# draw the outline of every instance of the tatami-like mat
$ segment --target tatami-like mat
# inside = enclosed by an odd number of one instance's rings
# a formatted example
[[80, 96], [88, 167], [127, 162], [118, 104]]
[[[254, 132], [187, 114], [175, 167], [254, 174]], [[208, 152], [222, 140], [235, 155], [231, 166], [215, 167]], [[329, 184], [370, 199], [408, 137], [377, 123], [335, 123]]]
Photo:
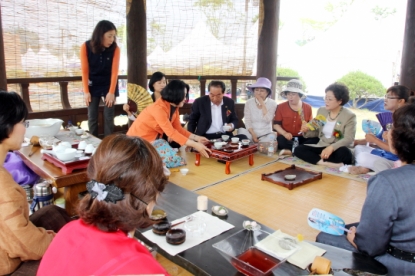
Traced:
[[357, 181], [364, 182], [366, 183], [371, 176], [371, 175], [368, 174], [354, 175], [348, 173], [342, 172], [337, 169], [333, 168], [329, 168], [324, 166], [318, 165], [314, 165], [306, 162], [298, 158], [290, 156], [286, 156], [285, 158], [277, 160], [280, 162], [287, 164], [293, 164], [299, 167], [300, 167], [311, 170], [325, 173], [334, 175], [345, 178], [351, 179]]
[[335, 214], [344, 219], [346, 223], [350, 223], [359, 221], [361, 209], [366, 196], [366, 184], [361, 182], [335, 176], [323, 172], [323, 178], [291, 190], [269, 182], [261, 180], [261, 173], [271, 173], [290, 166], [282, 163], [274, 163], [210, 187], [197, 191], [197, 193], [205, 195], [211, 199], [239, 213], [246, 215], [261, 224], [268, 226], [273, 229], [279, 229], [291, 235], [303, 234], [306, 240], [314, 240], [318, 232], [307, 225], [307, 215], [312, 208], [319, 208]]
[[[186, 166], [173, 169], [170, 168], [171, 174], [168, 180], [175, 184], [192, 191], [200, 189], [235, 177], [242, 173], [244, 173], [270, 163], [276, 162], [276, 155], [273, 157], [269, 157], [263, 154], [257, 153], [254, 154], [254, 165], [250, 167], [248, 157], [243, 158], [232, 162], [230, 167], [231, 173], [229, 174], [225, 174], [225, 164], [217, 162], [217, 160], [212, 158], [206, 159], [208, 158], [201, 157], [200, 167], [195, 165], [195, 153], [191, 152], [180, 151], [180, 155], [186, 159], [187, 164]], [[179, 170], [181, 168], [187, 168], [190, 170], [186, 176], [182, 175]]]

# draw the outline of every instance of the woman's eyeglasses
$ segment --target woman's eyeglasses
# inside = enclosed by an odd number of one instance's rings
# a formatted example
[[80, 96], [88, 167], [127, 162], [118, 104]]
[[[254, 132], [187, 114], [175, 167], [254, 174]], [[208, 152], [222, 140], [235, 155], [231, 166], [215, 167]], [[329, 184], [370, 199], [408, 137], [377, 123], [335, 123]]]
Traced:
[[399, 97], [395, 96], [385, 96], [384, 99], [386, 100], [399, 99]]
[[29, 126], [29, 121], [24, 121], [23, 124], [25, 127], [26, 128], [30, 127]]

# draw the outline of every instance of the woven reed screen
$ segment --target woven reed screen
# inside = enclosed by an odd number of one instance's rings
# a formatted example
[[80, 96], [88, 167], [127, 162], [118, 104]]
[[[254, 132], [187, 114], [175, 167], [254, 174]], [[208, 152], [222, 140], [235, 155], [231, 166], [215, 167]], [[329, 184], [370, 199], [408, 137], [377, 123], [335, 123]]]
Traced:
[[[168, 75], [252, 75], [255, 64], [257, 47], [259, 0], [146, 0], [147, 20], [147, 49], [148, 75], [160, 70]], [[126, 40], [126, 0], [109, 1], [73, 0], [1, 0], [1, 8], [5, 49], [7, 78], [53, 77], [58, 76], [80, 76], [79, 48], [82, 43], [89, 39], [97, 22], [103, 19], [111, 20], [119, 28], [117, 41], [121, 49], [120, 74], [126, 74], [127, 67]], [[46, 90], [53, 97], [59, 90], [58, 84], [30, 84], [32, 108], [36, 111], [40, 110], [57, 109], [54, 105], [42, 106], [43, 101], [55, 102], [44, 94]], [[69, 90], [75, 95], [70, 97], [72, 106], [83, 106], [80, 84], [70, 83]], [[16, 86], [9, 90], [19, 90]]]

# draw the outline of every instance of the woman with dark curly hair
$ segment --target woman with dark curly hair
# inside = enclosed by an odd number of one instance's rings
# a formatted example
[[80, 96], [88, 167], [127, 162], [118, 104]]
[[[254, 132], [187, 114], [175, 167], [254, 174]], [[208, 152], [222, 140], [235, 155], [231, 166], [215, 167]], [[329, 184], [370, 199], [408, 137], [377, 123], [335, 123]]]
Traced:
[[349, 90], [344, 84], [335, 83], [328, 86], [325, 90], [325, 106], [318, 109], [316, 118], [324, 118], [313, 123], [315, 124], [303, 123], [301, 130], [305, 138], [317, 137], [321, 140], [316, 144], [306, 144], [298, 146], [295, 150], [294, 154], [299, 158], [309, 163], [339, 168], [346, 164], [351, 164], [353, 160], [352, 151], [348, 148], [353, 145], [356, 131], [356, 116], [353, 112], [343, 107], [349, 100]]
[[149, 217], [155, 204], [158, 195], [164, 190], [167, 180], [163, 172], [163, 164], [156, 150], [146, 141], [137, 137], [131, 137], [121, 134], [114, 134], [103, 139], [90, 161], [87, 171], [91, 181], [87, 183], [88, 194], [81, 200], [78, 208], [80, 219], [66, 225], [55, 238], [43, 258], [39, 268], [38, 275], [60, 275], [63, 271], [69, 275], [82, 275], [167, 274], [144, 246], [128, 235], [129, 231], [150, 226], [152, 222]]
[[397, 154], [402, 163], [401, 167], [383, 171], [370, 178], [367, 189], [367, 197], [363, 206], [360, 223], [356, 226], [351, 226], [347, 236], [337, 236], [321, 233], [317, 236], [317, 241], [354, 251], [363, 253], [374, 257], [388, 268], [388, 275], [415, 275], [415, 263], [414, 259], [415, 253], [415, 182], [415, 118], [414, 114], [415, 104], [408, 104], [394, 111], [393, 118], [393, 127], [388, 133], [388, 138], [389, 145], [393, 152]]

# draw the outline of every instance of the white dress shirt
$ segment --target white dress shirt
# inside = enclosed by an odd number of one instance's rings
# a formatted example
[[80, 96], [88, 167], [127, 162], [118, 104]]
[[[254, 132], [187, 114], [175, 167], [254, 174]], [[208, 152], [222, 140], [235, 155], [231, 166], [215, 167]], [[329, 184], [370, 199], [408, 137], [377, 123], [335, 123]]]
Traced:
[[216, 105], [211, 102], [211, 107], [212, 123], [210, 127], [207, 131], [206, 133], [209, 134], [220, 132], [223, 132], [222, 123], [223, 123], [222, 118], [222, 111], [223, 99], [220, 105]]

